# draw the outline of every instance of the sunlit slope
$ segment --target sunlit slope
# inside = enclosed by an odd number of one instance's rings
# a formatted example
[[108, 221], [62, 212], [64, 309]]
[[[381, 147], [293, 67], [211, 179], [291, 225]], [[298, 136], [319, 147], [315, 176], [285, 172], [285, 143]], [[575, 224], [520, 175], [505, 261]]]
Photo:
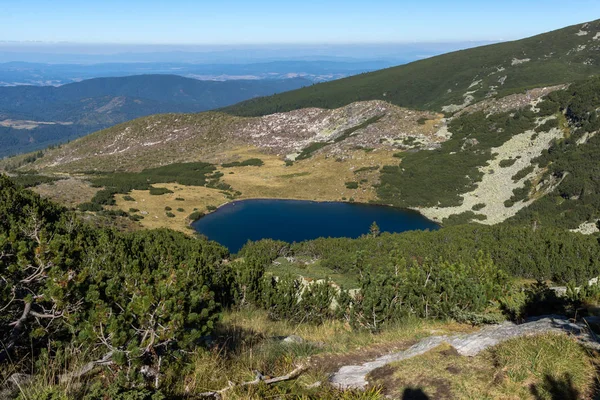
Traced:
[[316, 85], [277, 95], [250, 100], [224, 109], [230, 114], [245, 116], [255, 116], [309, 107], [336, 108], [358, 101], [380, 99], [402, 107], [440, 111], [455, 112], [463, 106], [488, 97], [505, 95], [524, 88], [538, 87], [574, 81], [600, 72], [600, 19], [592, 22], [573, 26], [521, 40], [485, 46], [451, 53], [383, 70]]

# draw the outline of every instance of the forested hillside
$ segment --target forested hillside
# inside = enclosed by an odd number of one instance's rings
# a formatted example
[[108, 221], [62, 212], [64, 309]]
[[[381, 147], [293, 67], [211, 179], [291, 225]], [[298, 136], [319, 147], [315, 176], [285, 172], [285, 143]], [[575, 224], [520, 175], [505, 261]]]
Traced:
[[596, 77], [571, 84], [568, 88], [554, 91], [539, 101], [505, 112], [474, 109], [453, 118], [448, 127], [454, 136], [433, 151], [406, 152], [397, 155], [402, 159], [397, 165], [383, 167], [377, 194], [383, 202], [402, 207], [414, 207], [431, 210], [432, 215], [444, 215], [448, 224], [476, 219], [484, 221], [504, 211], [509, 218], [516, 214], [510, 221], [526, 223], [536, 221], [545, 225], [574, 229], [584, 222], [595, 223], [600, 217], [600, 188], [597, 183], [597, 164], [600, 139], [596, 134], [600, 126], [598, 111], [600, 104], [600, 79]]
[[56, 87], [50, 86], [28, 86], [0, 87], [0, 157], [41, 148], [58, 142], [70, 140], [100, 129], [147, 115], [174, 112], [200, 112], [236, 103], [253, 97], [269, 95], [310, 85], [310, 81], [300, 78], [276, 80], [257, 80], [203, 81], [172, 75], [140, 75], [118, 78], [97, 78]]
[[402, 107], [453, 112], [464, 106], [488, 97], [505, 95], [526, 88], [539, 87], [574, 81], [600, 72], [600, 58], [598, 50], [600, 45], [600, 21], [573, 26], [521, 40], [474, 48], [442, 55], [400, 66], [320, 84], [283, 94], [252, 100], [224, 109], [233, 115], [254, 116], [293, 110], [308, 107], [337, 108], [353, 102], [380, 99]]

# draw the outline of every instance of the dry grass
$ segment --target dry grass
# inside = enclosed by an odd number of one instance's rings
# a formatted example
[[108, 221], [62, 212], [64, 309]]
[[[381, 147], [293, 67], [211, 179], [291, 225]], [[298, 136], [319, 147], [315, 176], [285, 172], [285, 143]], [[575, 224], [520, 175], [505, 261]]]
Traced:
[[[278, 156], [265, 154], [252, 147], [244, 147], [224, 152], [219, 158], [223, 160], [230, 161], [260, 158], [265, 164], [259, 167], [254, 166], [218, 168], [224, 175], [221, 180], [243, 194], [236, 199], [272, 198], [323, 201], [339, 201], [352, 199], [357, 202], [368, 202], [376, 199], [376, 193], [372, 185], [378, 182], [379, 174], [377, 170], [362, 172], [355, 175], [354, 171], [360, 168], [386, 165], [398, 161], [392, 156], [394, 152], [381, 150], [369, 152], [359, 150], [350, 152], [345, 160], [337, 162], [334, 158], [318, 155], [288, 166]], [[214, 189], [173, 184], [157, 184], [153, 186], [169, 188], [175, 193], [158, 196], [151, 196], [148, 191], [134, 191], [130, 194], [136, 201], [124, 201], [122, 195], [116, 195], [117, 208], [127, 211], [132, 207], [148, 213], [140, 222], [143, 227], [151, 229], [164, 227], [189, 233], [187, 216], [196, 208], [200, 211], [206, 212], [206, 206], [220, 206], [231, 201], [218, 190]], [[358, 189], [347, 189], [344, 182], [366, 180], [360, 184]], [[167, 206], [172, 208], [173, 218], [169, 218], [164, 210]], [[176, 212], [177, 208], [184, 208], [185, 212]], [[175, 201], [181, 197], [185, 201]]]
[[[148, 190], [141, 191], [137, 190], [132, 191], [129, 195], [135, 199], [135, 201], [128, 201], [124, 200], [124, 195], [119, 194], [115, 195], [116, 203], [115, 208], [121, 209], [128, 212], [131, 207], [140, 210], [136, 214], [145, 216], [139, 223], [145, 228], [151, 229], [160, 228], [168, 228], [188, 233], [193, 232], [188, 228], [189, 224], [188, 216], [196, 209], [202, 212], [207, 212], [207, 206], [218, 206], [228, 202], [227, 198], [219, 190], [202, 187], [185, 186], [174, 184], [156, 184], [155, 187], [164, 187], [174, 192], [162, 195], [151, 195]], [[169, 207], [173, 210], [169, 211], [176, 216], [169, 218], [165, 207]], [[176, 211], [181, 207], [184, 211]], [[185, 200], [175, 200], [181, 198]]]
[[[263, 154], [252, 148], [238, 148], [230, 152], [241, 159], [260, 158], [265, 164], [260, 167], [238, 167], [221, 169], [224, 174], [222, 180], [231, 185], [234, 189], [242, 192], [242, 198], [280, 198], [325, 201], [332, 201], [352, 198], [358, 202], [365, 202], [376, 199], [376, 194], [372, 185], [378, 182], [379, 173], [375, 171], [356, 174], [352, 172], [363, 167], [380, 166], [398, 162], [392, 156], [394, 152], [383, 150], [368, 152], [361, 150], [350, 151], [345, 154], [346, 158], [342, 161], [337, 161], [333, 156], [316, 155], [308, 159], [296, 162], [289, 167], [277, 156]], [[347, 189], [344, 182], [359, 181], [367, 178], [358, 189]]]
[[470, 325], [457, 323], [452, 321], [438, 321], [418, 319], [411, 319], [394, 326], [389, 327], [381, 332], [376, 334], [366, 331], [358, 331], [351, 329], [349, 325], [341, 321], [334, 320], [328, 321], [321, 325], [303, 324], [298, 324], [285, 321], [271, 321], [266, 312], [252, 309], [226, 313], [223, 318], [223, 325], [231, 326], [266, 337], [297, 335], [309, 341], [323, 344], [328, 353], [341, 354], [363, 349], [373, 346], [416, 340], [427, 336], [436, 335], [464, 333], [472, 332], [476, 329]]
[[99, 189], [91, 187], [89, 183], [75, 178], [71, 178], [69, 179], [60, 180], [50, 184], [43, 184], [30, 189], [42, 196], [69, 207], [75, 207], [80, 204], [88, 201], [96, 194]]
[[[406, 348], [425, 336], [470, 332], [477, 328], [453, 322], [429, 321], [415, 319], [390, 327], [377, 334], [351, 330], [342, 322], [334, 321], [318, 326], [269, 320], [266, 311], [250, 309], [225, 313], [214, 337], [215, 342], [209, 350], [199, 348], [183, 370], [169, 370], [163, 378], [163, 385], [168, 386], [171, 393], [188, 396], [227, 387], [229, 381], [239, 383], [252, 380], [256, 370], [268, 376], [284, 375], [300, 364], [308, 365], [308, 370], [297, 379], [267, 388], [261, 385], [247, 389], [234, 389], [226, 394], [225, 399], [301, 398], [342, 399], [384, 399], [377, 388], [366, 391], [337, 391], [327, 385], [328, 375], [340, 366], [365, 362], [379, 355]], [[413, 396], [421, 394], [433, 399], [561, 399], [570, 400], [591, 398], [596, 378], [593, 357], [573, 339], [561, 334], [543, 334], [538, 336], [513, 339], [471, 358], [460, 356], [450, 345], [443, 345], [419, 357], [392, 364], [376, 370], [368, 377], [371, 383], [382, 388], [384, 393], [393, 398], [426, 398]], [[55, 386], [56, 374], [72, 369], [82, 355], [76, 353], [67, 355], [73, 362], [62, 365], [49, 361], [47, 373], [20, 392], [25, 398], [50, 398], [48, 394], [83, 393], [90, 382], [84, 382], [79, 388], [70, 383], [63, 386]], [[303, 337], [304, 343], [286, 344], [280, 338], [293, 334]], [[306, 387], [320, 381], [322, 385], [314, 390]], [[414, 397], [402, 397], [408, 393]]]
[[[318, 381], [327, 382], [327, 375], [341, 364], [356, 362], [370, 358], [374, 354], [379, 355], [408, 346], [420, 338], [434, 334], [449, 334], [460, 332], [471, 331], [472, 327], [452, 322], [444, 322], [413, 320], [389, 328], [378, 334], [374, 334], [364, 331], [354, 331], [341, 321], [330, 321], [318, 326], [306, 324], [295, 324], [285, 321], [271, 321], [265, 311], [250, 309], [225, 313], [222, 321], [218, 340], [222, 345], [209, 352], [200, 352], [196, 354], [189, 372], [184, 379], [184, 388], [187, 393], [196, 393], [226, 387], [228, 381], [239, 382], [253, 379], [253, 369], [272, 376], [287, 373], [300, 364], [306, 364], [310, 367], [297, 381], [290, 383], [297, 386], [296, 392]], [[302, 344], [284, 344], [280, 339], [290, 335], [297, 335], [305, 340]], [[230, 398], [247, 398], [242, 395], [234, 395]], [[347, 398], [361, 398], [349, 393]], [[322, 398], [343, 398], [325, 396]]]
[[[323, 201], [352, 201], [365, 203], [377, 198], [373, 184], [378, 183], [379, 177], [378, 169], [354, 173], [358, 169], [366, 167], [374, 167], [397, 163], [398, 160], [393, 157], [394, 152], [380, 149], [369, 152], [362, 150], [352, 150], [347, 152], [343, 160], [331, 156], [317, 155], [289, 166], [278, 156], [261, 152], [256, 148], [246, 146], [224, 151], [216, 156], [221, 161], [218, 163], [258, 158], [265, 163], [259, 167], [254, 166], [218, 168], [224, 175], [221, 180], [243, 194], [236, 199], [272, 198]], [[206, 206], [221, 206], [231, 201], [220, 190], [203, 187], [186, 186], [175, 184], [157, 184], [153, 186], [167, 188], [175, 193], [158, 196], [150, 195], [149, 191], [133, 191], [129, 194], [136, 201], [127, 201], [123, 199], [124, 195], [116, 194], [116, 206], [106, 209], [120, 209], [128, 212], [130, 208], [139, 209], [144, 217], [140, 222], [141, 226], [148, 229], [167, 228], [190, 233], [188, 217], [195, 209], [207, 213]], [[90, 187], [88, 183], [79, 178], [72, 178], [49, 185], [41, 185], [33, 189], [42, 195], [69, 206], [74, 206], [90, 200], [98, 189]], [[359, 189], [347, 189], [345, 182], [359, 182]], [[164, 207], [171, 207], [175, 217], [168, 217]], [[177, 208], [183, 208], [185, 212], [178, 212]], [[176, 198], [184, 198], [177, 202]]]
[[562, 334], [543, 334], [538, 336], [512, 339], [472, 358], [461, 356], [450, 345], [443, 345], [419, 357], [392, 364], [374, 371], [369, 378], [372, 384], [384, 386], [386, 394], [397, 396], [407, 390], [420, 390], [430, 398], [441, 399], [561, 399], [570, 400], [590, 398], [596, 381], [595, 368], [589, 355], [575, 340]]

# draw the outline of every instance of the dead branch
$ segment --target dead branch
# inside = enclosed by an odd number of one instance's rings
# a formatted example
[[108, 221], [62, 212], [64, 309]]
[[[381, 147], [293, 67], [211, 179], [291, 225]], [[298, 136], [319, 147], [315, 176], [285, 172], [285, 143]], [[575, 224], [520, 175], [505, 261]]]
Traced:
[[242, 383], [237, 385], [229, 381], [229, 386], [218, 391], [206, 392], [198, 394], [199, 397], [212, 398], [217, 400], [221, 400], [224, 393], [236, 387], [241, 387], [257, 385], [261, 382], [268, 385], [276, 383], [294, 379], [301, 375], [307, 368], [305, 365], [301, 365], [289, 373], [278, 377], [266, 379], [260, 372], [256, 372], [256, 377], [254, 380]]
[[22, 315], [19, 319], [9, 324], [9, 326], [12, 326], [11, 336], [9, 341], [4, 348], [0, 353], [0, 363], [8, 356], [9, 352], [15, 345], [20, 334], [24, 324], [28, 317], [32, 306], [31, 302], [26, 302]]
[[305, 366], [300, 366], [286, 375], [269, 379], [265, 379], [263, 382], [266, 384], [272, 384], [297, 378], [299, 376], [308, 368]]
[[45, 319], [54, 319], [62, 317], [62, 313], [40, 313], [33, 311], [31, 311], [30, 314], [31, 315], [36, 318]]
[[60, 375], [59, 379], [61, 383], [65, 383], [73, 379], [78, 379], [82, 377], [92, 371], [96, 366], [109, 365], [113, 363], [111, 359], [114, 352], [111, 351], [101, 358], [101, 359], [89, 362], [80, 368], [75, 371], [67, 373]]

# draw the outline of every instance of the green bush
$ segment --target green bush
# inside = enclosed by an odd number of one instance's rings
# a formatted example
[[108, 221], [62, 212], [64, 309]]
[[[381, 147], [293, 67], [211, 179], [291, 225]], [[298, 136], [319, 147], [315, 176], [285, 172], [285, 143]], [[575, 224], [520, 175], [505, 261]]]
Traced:
[[557, 118], [554, 118], [547, 121], [546, 122], [535, 129], [535, 132], [539, 133], [542, 132], [547, 132], [554, 128], [558, 128], [559, 126], [559, 122]]
[[195, 211], [189, 215], [188, 218], [188, 219], [192, 221], [196, 221], [203, 217], [204, 215], [205, 214], [199, 211]]
[[115, 205], [116, 203], [115, 199], [114, 198], [114, 194], [117, 193], [114, 189], [104, 189], [99, 191], [98, 191], [91, 200], [92, 203], [94, 203], [102, 205]]
[[483, 312], [493, 301], [501, 297], [508, 289], [508, 277], [494, 265], [489, 257], [479, 255], [478, 258], [468, 263], [453, 263], [425, 260], [421, 263], [413, 262], [405, 265], [401, 258], [395, 265], [393, 273], [383, 273], [362, 272], [360, 294], [353, 300], [345, 300], [344, 311], [354, 326], [376, 331], [389, 322], [399, 320], [408, 316], [416, 316], [420, 318], [445, 318], [467, 312], [476, 313]]
[[154, 187], [150, 187], [150, 189], [149, 191], [150, 195], [162, 195], [171, 193], [175, 193], [174, 192], [166, 188], [159, 187], [159, 188]]
[[294, 322], [303, 322], [319, 324], [334, 317], [334, 312], [331, 307], [332, 302], [336, 299], [337, 295], [336, 291], [328, 280], [306, 284], [299, 279], [287, 276], [279, 279], [267, 278], [263, 281], [262, 296], [262, 305], [269, 313], [270, 318], [274, 320], [286, 320]]
[[486, 204], [484, 203], [479, 203], [472, 206], [472, 210], [474, 211], [478, 211], [486, 207]]
[[506, 168], [512, 166], [518, 160], [516, 159], [511, 159], [513, 158], [509, 159], [502, 160], [499, 162], [499, 166], [502, 168]]
[[346, 182], [345, 184], [346, 188], [351, 189], [357, 189], [359, 186], [358, 182], [354, 182], [356, 181], [352, 182]]
[[[120, 364], [157, 366], [159, 356], [165, 365], [179, 362], [183, 350], [196, 348], [200, 337], [212, 331], [221, 306], [231, 296], [227, 278], [230, 274], [220, 261], [228, 255], [225, 249], [214, 243], [166, 230], [143, 231], [126, 234], [81, 223], [68, 211], [16, 186], [6, 177], [0, 175], [0, 270], [4, 284], [0, 289], [0, 302], [6, 306], [0, 316], [0, 339], [4, 345], [0, 353], [0, 360], [38, 358], [45, 352], [51, 357], [65, 346], [73, 346], [83, 353], [97, 352], [102, 356], [112, 350], [114, 362]], [[21, 326], [10, 325], [20, 318], [26, 323]], [[128, 215], [121, 211], [114, 215]]]
[[535, 166], [531, 165], [519, 171], [514, 175], [513, 175], [511, 179], [516, 182], [524, 178], [535, 170]]
[[367, 265], [373, 271], [385, 270], [391, 263], [390, 258], [392, 254], [401, 255], [405, 263], [423, 259], [442, 260], [451, 263], [467, 262], [476, 258], [479, 251], [490, 255], [495, 265], [512, 276], [521, 278], [549, 280], [562, 284], [573, 281], [580, 285], [592, 278], [600, 275], [600, 247], [595, 237], [583, 235], [548, 226], [534, 230], [530, 222], [526, 225], [505, 224], [490, 226], [476, 224], [448, 226], [436, 231], [413, 231], [400, 234], [383, 233], [376, 238], [362, 237], [357, 239], [337, 238], [322, 238], [291, 245], [288, 255], [318, 259], [320, 265], [350, 276], [357, 276], [359, 270]]
[[356, 174], [364, 172], [370, 172], [379, 170], [380, 166], [372, 166], [368, 167], [362, 167], [355, 170], [354, 171], [355, 175]]
[[528, 180], [524, 182], [524, 186], [520, 188], [517, 188], [513, 190], [513, 197], [512, 195], [509, 201], [515, 203], [520, 201], [524, 201], [528, 199], [533, 186], [532, 181]]
[[55, 182], [66, 178], [41, 175], [34, 172], [29, 172], [25, 173], [23, 172], [19, 172], [12, 177], [12, 180], [17, 184], [22, 186], [26, 188], [30, 187], [34, 187], [43, 184], [52, 184]]
[[254, 166], [260, 166], [264, 165], [264, 162], [260, 159], [256, 158], [252, 158], [239, 162], [234, 162], [221, 164], [223, 168], [235, 167]]
[[88, 202], [80, 204], [77, 208], [81, 211], [85, 212], [87, 211], [96, 212], [101, 211], [103, 210], [103, 206], [97, 203], [89, 202]]
[[[91, 179], [92, 186], [97, 187], [105, 187], [105, 189], [97, 193], [92, 202], [100, 204], [115, 205], [114, 194], [118, 193], [126, 194], [134, 190], [150, 190], [150, 194], [157, 195], [168, 193], [174, 193], [164, 188], [154, 188], [151, 184], [164, 183], [175, 183], [192, 186], [219, 185], [219, 179], [223, 174], [216, 172], [216, 168], [212, 165], [207, 163], [198, 162], [194, 163], [176, 163], [161, 167], [148, 169], [144, 170], [139, 173], [107, 173], [102, 176]], [[127, 201], [135, 201], [131, 196], [127, 195], [123, 197]]]

